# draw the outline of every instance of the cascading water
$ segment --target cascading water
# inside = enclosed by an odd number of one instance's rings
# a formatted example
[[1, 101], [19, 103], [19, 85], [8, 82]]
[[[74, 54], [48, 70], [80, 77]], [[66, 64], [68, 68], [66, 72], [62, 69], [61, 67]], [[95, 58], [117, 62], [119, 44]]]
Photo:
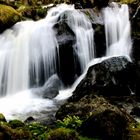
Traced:
[[[0, 35], [0, 96], [7, 96], [0, 99], [0, 106], [3, 108], [0, 108], [0, 112], [4, 113], [8, 119], [8, 114], [11, 119], [11, 114], [16, 114], [20, 116], [33, 112], [44, 110], [48, 111], [48, 107], [53, 106], [53, 101], [48, 99], [43, 99], [34, 94], [30, 89], [32, 88], [36, 88], [40, 86], [40, 82], [44, 82], [42, 85], [46, 82], [49, 77], [57, 72], [57, 66], [59, 63], [59, 55], [58, 50], [59, 46], [54, 28], [54, 26], [65, 12], [69, 11], [70, 14], [67, 15], [67, 20], [65, 21], [71, 29], [75, 34], [76, 38], [76, 43], [73, 47], [75, 53], [78, 57], [82, 72], [88, 63], [94, 56], [93, 35], [94, 35], [91, 23], [86, 16], [82, 13], [74, 9], [74, 6], [63, 4], [49, 10], [46, 18], [36, 22], [32, 21], [28, 21], [20, 22], [15, 25], [10, 29], [6, 30], [3, 34]], [[44, 91], [42, 86], [37, 92]]]
[[111, 3], [111, 6], [103, 9], [104, 21], [105, 26], [106, 42], [106, 47], [107, 47], [106, 51], [106, 55], [109, 56], [118, 55], [122, 55], [129, 56], [130, 54], [131, 48], [132, 42], [131, 44], [130, 29], [130, 24], [129, 17], [128, 6], [124, 4], [123, 5], [119, 5], [115, 3]]
[[[0, 96], [9, 95], [5, 97], [0, 99], [0, 110], [8, 119], [15, 118], [25, 119], [27, 116], [40, 117], [43, 115], [39, 112], [55, 111], [57, 108], [53, 101], [48, 99], [44, 99], [36, 94], [46, 90], [45, 84], [44, 84], [51, 75], [57, 73], [57, 66], [59, 63], [59, 44], [53, 27], [62, 17], [66, 11], [66, 17], [65, 21], [74, 33], [76, 37], [76, 43], [72, 46], [75, 54], [79, 57], [78, 58], [82, 72], [87, 65], [94, 56], [94, 40], [93, 38], [94, 34], [91, 23], [86, 16], [79, 11], [75, 10], [73, 6], [63, 4], [53, 8], [48, 11], [48, 14], [45, 19], [35, 22], [31, 21], [27, 21], [18, 23], [10, 29], [6, 31], [0, 35]], [[104, 19], [105, 28], [106, 36], [107, 56], [118, 55], [129, 55], [131, 50], [130, 27], [128, 12], [128, 7], [125, 5], [119, 6], [113, 3], [113, 7], [108, 7], [103, 9], [102, 12]], [[60, 94], [54, 100], [59, 100], [66, 98], [71, 95], [67, 89], [68, 93], [67, 95], [65, 91], [60, 91]], [[96, 62], [91, 62], [90, 66], [91, 65], [99, 62], [96, 58]], [[39, 87], [42, 80], [44, 85], [45, 86]], [[51, 85], [51, 83], [47, 83], [46, 85]], [[31, 88], [35, 88], [34, 90], [30, 90]], [[33, 86], [31, 83], [33, 80]], [[46, 112], [45, 115], [46, 118]]]
[[[0, 36], [0, 68], [1, 66], [0, 73], [0, 94], [2, 95], [13, 94], [19, 91], [25, 90], [30, 88], [30, 79], [37, 85], [34, 86], [38, 87], [42, 76], [46, 81], [52, 74], [56, 73], [57, 57], [56, 50], [59, 48], [53, 27], [57, 22], [58, 18], [66, 11], [70, 11], [73, 13], [68, 16], [68, 24], [75, 33], [77, 42], [76, 43], [75, 51], [78, 56], [82, 70], [84, 69], [88, 62], [92, 59], [94, 54], [93, 39], [93, 33], [92, 26], [90, 22], [85, 15], [80, 12], [76, 11], [73, 6], [63, 5], [50, 9], [46, 18], [37, 22], [29, 21], [21, 22], [16, 24], [13, 28], [8, 30], [1, 35]], [[43, 72], [43, 77], [42, 75]]]

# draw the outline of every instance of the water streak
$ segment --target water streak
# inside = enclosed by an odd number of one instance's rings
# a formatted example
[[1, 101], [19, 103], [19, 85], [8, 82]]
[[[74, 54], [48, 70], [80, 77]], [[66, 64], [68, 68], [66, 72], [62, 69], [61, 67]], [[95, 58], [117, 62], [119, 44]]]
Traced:
[[104, 19], [105, 28], [106, 40], [106, 45], [107, 49], [106, 54], [107, 56], [120, 55], [125, 55], [129, 56], [131, 51], [131, 47], [132, 43], [131, 44], [130, 30], [130, 26], [129, 15], [128, 6], [124, 4], [120, 5], [119, 5], [115, 3], [111, 3], [111, 6], [103, 9]]

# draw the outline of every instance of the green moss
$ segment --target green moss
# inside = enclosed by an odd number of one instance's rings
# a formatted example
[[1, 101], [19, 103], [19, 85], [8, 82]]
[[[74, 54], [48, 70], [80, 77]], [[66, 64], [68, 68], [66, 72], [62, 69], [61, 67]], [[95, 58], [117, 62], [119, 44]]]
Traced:
[[76, 131], [64, 128], [59, 128], [54, 130], [53, 130], [48, 133], [47, 136], [47, 140], [79, 140], [79, 137]]
[[115, 0], [118, 2], [125, 4], [137, 3], [139, 1], [137, 0]]
[[138, 124], [130, 124], [129, 129], [128, 127], [129, 133], [130, 140], [140, 140], [140, 123], [136, 123]]
[[5, 116], [4, 115], [0, 113], [0, 122], [3, 121], [1, 122], [6, 122]]
[[9, 6], [3, 5], [0, 4], [0, 21], [4, 24], [5, 24], [11, 20], [11, 22], [15, 23], [16, 22], [20, 19], [20, 15], [16, 10]]
[[6, 29], [11, 27], [12, 26], [17, 22], [21, 20], [21, 15], [14, 9], [12, 7], [0, 4], [0, 32], [2, 32]]
[[31, 136], [30, 132], [25, 129], [24, 127], [16, 129], [12, 129], [9, 125], [8, 123], [4, 122], [0, 122], [0, 128], [1, 132], [0, 137], [2, 137], [1, 140], [31, 140]]
[[14, 129], [16, 128], [23, 127], [26, 125], [22, 122], [18, 120], [12, 120], [10, 121], [9, 122], [9, 126]]
[[96, 139], [92, 138], [84, 137], [80, 136], [79, 139], [82, 140], [99, 140], [101, 139], [97, 139], [95, 138]]

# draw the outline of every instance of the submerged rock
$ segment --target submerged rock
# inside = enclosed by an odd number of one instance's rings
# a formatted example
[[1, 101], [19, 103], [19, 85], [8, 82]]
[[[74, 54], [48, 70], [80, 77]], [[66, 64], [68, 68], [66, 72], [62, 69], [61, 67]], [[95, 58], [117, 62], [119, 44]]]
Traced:
[[48, 98], [51, 99], [55, 97], [59, 94], [59, 91], [61, 84], [60, 80], [56, 74], [55, 74], [51, 76], [44, 85], [40, 88], [33, 89], [33, 91], [35, 94], [44, 98]]

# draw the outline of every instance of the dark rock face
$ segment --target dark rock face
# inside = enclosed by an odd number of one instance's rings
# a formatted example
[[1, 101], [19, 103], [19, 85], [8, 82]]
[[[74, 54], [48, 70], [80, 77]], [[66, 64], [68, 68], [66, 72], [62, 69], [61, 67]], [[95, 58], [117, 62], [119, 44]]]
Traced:
[[67, 20], [68, 14], [72, 14], [70, 12], [66, 12], [62, 14], [61, 17], [59, 17], [57, 24], [54, 25], [54, 29], [56, 33], [56, 37], [58, 42], [59, 47], [57, 51], [58, 51], [58, 74], [62, 81], [66, 86], [69, 85], [71, 85], [74, 81], [76, 77], [80, 70], [79, 63], [76, 55], [74, 51], [74, 47], [76, 47], [76, 38], [74, 32], [72, 31], [67, 23]]
[[136, 115], [134, 116], [140, 117], [140, 108], [139, 107], [135, 107], [131, 110], [130, 114], [132, 115]]
[[129, 135], [127, 133], [126, 127], [127, 129], [127, 121], [125, 117], [118, 113], [114, 111], [110, 110], [105, 110], [104, 112], [94, 115], [93, 115], [86, 120], [82, 125], [80, 129], [83, 133], [85, 135], [91, 137], [95, 137], [95, 136], [103, 139], [104, 140], [125, 140], [129, 139], [125, 136]]
[[131, 34], [132, 38], [133, 45], [132, 50], [132, 56], [133, 60], [136, 65], [136, 76], [137, 74], [136, 79], [136, 95], [139, 96], [140, 96], [140, 50], [139, 46], [140, 42], [140, 9], [139, 2], [137, 1], [129, 5], [130, 10], [131, 24], [132, 36]]
[[96, 57], [100, 57], [105, 56], [106, 50], [106, 45], [105, 34], [105, 30], [103, 25], [99, 24], [93, 24], [94, 32], [95, 32], [94, 35], [95, 49], [95, 55]]
[[130, 62], [124, 57], [113, 57], [94, 65], [89, 68], [87, 73], [85, 77], [80, 83], [77, 87], [73, 94], [73, 96], [69, 99], [73, 101], [74, 101], [78, 100], [85, 95], [94, 94], [102, 95], [107, 96], [119, 96], [130, 95], [133, 90], [134, 92], [135, 86], [135, 69], [134, 65]]
[[109, 2], [109, 0], [95, 0], [94, 2], [95, 6], [96, 6], [100, 9], [104, 7], [107, 7]]

